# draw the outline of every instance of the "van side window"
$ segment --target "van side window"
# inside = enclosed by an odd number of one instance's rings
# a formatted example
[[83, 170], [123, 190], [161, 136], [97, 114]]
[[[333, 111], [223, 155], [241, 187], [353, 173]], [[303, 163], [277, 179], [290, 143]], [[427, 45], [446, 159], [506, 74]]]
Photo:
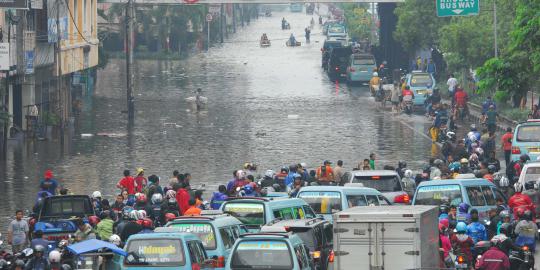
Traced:
[[305, 218], [305, 214], [303, 209], [301, 209], [303, 208], [299, 206], [297, 207], [293, 207], [293, 211], [294, 213], [295, 219], [303, 219]]
[[304, 269], [304, 268], [308, 267], [308, 261], [306, 258], [305, 250], [304, 249], [302, 245], [298, 245], [294, 247], [295, 254], [297, 258], [298, 263], [300, 267], [300, 269]]
[[274, 218], [280, 218], [284, 220], [290, 220], [294, 219], [293, 213], [291, 208], [280, 208], [282, 209], [277, 209], [273, 211], [274, 215]]
[[493, 192], [489, 186], [482, 186], [482, 191], [485, 199], [487, 203], [487, 205], [496, 205], [496, 202], [495, 197]]
[[366, 195], [366, 198], [368, 205], [372, 205], [377, 206], [379, 205], [379, 201], [377, 197], [378, 196], [372, 195]]
[[357, 206], [367, 206], [367, 202], [364, 195], [346, 195], [347, 203], [348, 201], [348, 206], [349, 208]]
[[471, 206], [485, 206], [486, 204], [484, 197], [481, 190], [479, 186], [468, 186], [470, 187], [466, 187], [467, 194], [469, 198]]
[[223, 243], [225, 249], [230, 249], [233, 245], [235, 241], [235, 239], [231, 230], [230, 229], [230, 228], [225, 227], [219, 229], [220, 235], [222, 239]]
[[331, 224], [326, 224], [324, 228], [325, 244], [328, 245], [333, 245], [333, 225]]
[[494, 187], [492, 189], [494, 192], [496, 202], [500, 197], [504, 202], [506, 202], [506, 198], [500, 190]]
[[389, 201], [383, 196], [382, 195], [378, 195], [379, 201], [381, 206], [382, 205], [390, 205]]
[[240, 231], [239, 227], [237, 226], [232, 226], [231, 228], [233, 235], [233, 236], [235, 240], [239, 238], [241, 234]]
[[199, 242], [195, 241], [190, 241], [186, 243], [188, 247], [189, 252], [192, 264], [201, 264], [204, 262], [205, 258], [205, 254], [203, 249], [199, 246]]
[[313, 211], [309, 205], [305, 205], [304, 204], [303, 209], [305, 216], [305, 218], [315, 218], [316, 216], [316, 215]]

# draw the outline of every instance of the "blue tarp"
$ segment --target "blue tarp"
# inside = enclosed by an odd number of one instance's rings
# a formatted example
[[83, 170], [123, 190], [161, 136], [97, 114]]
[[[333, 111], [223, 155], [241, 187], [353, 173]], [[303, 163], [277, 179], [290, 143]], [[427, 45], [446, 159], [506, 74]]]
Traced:
[[127, 253], [122, 249], [111, 243], [95, 239], [90, 239], [92, 240], [88, 240], [68, 246], [67, 249], [76, 255], [84, 254], [85, 253], [94, 252], [100, 249], [105, 248], [109, 249], [114, 253], [123, 256], [127, 256]]

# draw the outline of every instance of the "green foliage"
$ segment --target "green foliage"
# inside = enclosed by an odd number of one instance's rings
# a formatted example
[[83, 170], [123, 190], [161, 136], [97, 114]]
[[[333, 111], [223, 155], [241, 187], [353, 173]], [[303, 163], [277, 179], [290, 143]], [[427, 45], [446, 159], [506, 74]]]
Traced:
[[356, 38], [360, 40], [369, 39], [371, 36], [371, 32], [372, 20], [371, 13], [367, 12], [367, 4], [346, 3], [342, 3], [341, 7], [345, 12], [345, 17], [347, 22], [348, 30], [351, 36]]
[[540, 71], [540, 0], [515, 0], [516, 4], [516, 17], [514, 21], [514, 29], [510, 34], [512, 38], [511, 49], [513, 52], [520, 51], [526, 51], [532, 68], [534, 72]]

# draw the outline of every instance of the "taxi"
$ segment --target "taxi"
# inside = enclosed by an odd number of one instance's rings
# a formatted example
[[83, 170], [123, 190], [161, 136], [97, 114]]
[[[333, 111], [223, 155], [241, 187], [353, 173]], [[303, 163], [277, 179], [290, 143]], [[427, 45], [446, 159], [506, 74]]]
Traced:
[[540, 119], [532, 119], [525, 122], [521, 123], [516, 126], [513, 137], [512, 141], [512, 145], [511, 158], [515, 161], [519, 160], [520, 156], [524, 154], [528, 154], [531, 160], [537, 160], [540, 156]]
[[410, 87], [410, 89], [414, 94], [413, 104], [416, 106], [424, 106], [424, 103], [427, 97], [432, 94], [436, 83], [435, 79], [433, 75], [429, 73], [420, 71], [414, 71], [409, 74], [407, 74], [406, 79], [406, 85]]

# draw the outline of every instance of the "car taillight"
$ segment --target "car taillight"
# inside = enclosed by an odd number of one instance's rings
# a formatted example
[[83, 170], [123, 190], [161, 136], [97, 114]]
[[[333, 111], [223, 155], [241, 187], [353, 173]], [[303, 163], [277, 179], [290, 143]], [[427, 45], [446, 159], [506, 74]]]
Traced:
[[457, 261], [459, 264], [463, 264], [464, 262], [464, 257], [462, 256], [458, 256]]
[[408, 194], [401, 194], [403, 195], [396, 196], [394, 199], [394, 203], [403, 203], [408, 204], [410, 201], [410, 196], [409, 198]]
[[335, 67], [335, 70], [338, 71], [339, 71], [339, 67]]
[[520, 148], [516, 146], [513, 146], [511, 150], [512, 154], [521, 154]]
[[329, 255], [328, 262], [334, 263], [332, 262], [334, 262], [335, 254], [334, 256], [334, 251], [332, 250]]
[[215, 262], [215, 267], [218, 268], [224, 268], [225, 266], [225, 257], [223, 256], [219, 256]]
[[191, 269], [194, 270], [201, 270], [201, 268], [199, 264], [195, 263], [193, 263]]

